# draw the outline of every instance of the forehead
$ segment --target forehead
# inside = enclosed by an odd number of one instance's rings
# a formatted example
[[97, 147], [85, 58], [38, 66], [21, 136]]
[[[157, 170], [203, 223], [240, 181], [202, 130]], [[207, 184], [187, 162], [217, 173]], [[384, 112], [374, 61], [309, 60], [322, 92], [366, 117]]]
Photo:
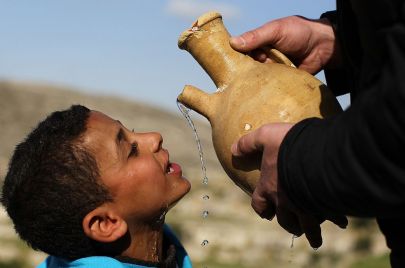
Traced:
[[119, 124], [119, 121], [116, 120], [101, 112], [97, 111], [92, 111], [91, 110], [90, 115], [87, 121], [87, 127], [91, 128], [93, 127], [102, 126], [106, 127], [109, 125], [112, 127]]
[[85, 144], [91, 144], [96, 142], [94, 141], [107, 136], [112, 136], [116, 134], [116, 132], [120, 129], [121, 125], [118, 121], [100, 112], [96, 111], [91, 111], [88, 119], [86, 125], [86, 131], [83, 138]]

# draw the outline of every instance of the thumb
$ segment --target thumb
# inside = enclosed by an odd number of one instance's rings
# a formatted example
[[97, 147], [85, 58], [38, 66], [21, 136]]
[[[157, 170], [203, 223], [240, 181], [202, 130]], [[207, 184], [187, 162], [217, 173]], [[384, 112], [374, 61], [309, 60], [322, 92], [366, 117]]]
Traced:
[[231, 150], [232, 154], [235, 156], [241, 156], [246, 154], [250, 154], [259, 151], [263, 151], [263, 143], [259, 142], [258, 137], [257, 130], [252, 132], [251, 132], [243, 136], [236, 142], [232, 145]]
[[277, 42], [278, 38], [278, 30], [277, 23], [273, 22], [269, 22], [260, 27], [250, 31], [246, 32], [239, 36], [231, 37], [230, 42], [231, 47], [241, 52], [248, 52], [261, 47], [265, 45], [273, 45]]

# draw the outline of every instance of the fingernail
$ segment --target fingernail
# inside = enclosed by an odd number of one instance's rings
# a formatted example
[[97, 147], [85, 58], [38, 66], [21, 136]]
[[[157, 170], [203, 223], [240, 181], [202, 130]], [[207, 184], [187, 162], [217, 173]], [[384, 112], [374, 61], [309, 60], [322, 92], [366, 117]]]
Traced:
[[238, 37], [231, 37], [230, 42], [234, 45], [238, 47], [242, 48], [246, 46], [246, 42], [244, 38], [240, 36], [236, 36]]
[[233, 143], [235, 144], [232, 144], [231, 149], [231, 153], [235, 156], [239, 156], [238, 147], [237, 143]]

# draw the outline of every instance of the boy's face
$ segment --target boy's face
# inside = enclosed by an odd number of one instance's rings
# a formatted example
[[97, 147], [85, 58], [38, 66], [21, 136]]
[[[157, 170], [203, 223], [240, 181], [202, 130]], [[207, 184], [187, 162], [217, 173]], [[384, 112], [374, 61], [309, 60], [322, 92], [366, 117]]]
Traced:
[[100, 112], [92, 111], [87, 122], [87, 129], [84, 135], [84, 144], [93, 154], [98, 164], [101, 180], [108, 189], [114, 200], [113, 204], [124, 219], [128, 221], [144, 221], [155, 220], [165, 211], [172, 206], [188, 192], [191, 184], [183, 177], [180, 166], [169, 162], [169, 155], [167, 150], [162, 148], [162, 136], [158, 133], [141, 133], [133, 132], [124, 127], [120, 122], [111, 118]]

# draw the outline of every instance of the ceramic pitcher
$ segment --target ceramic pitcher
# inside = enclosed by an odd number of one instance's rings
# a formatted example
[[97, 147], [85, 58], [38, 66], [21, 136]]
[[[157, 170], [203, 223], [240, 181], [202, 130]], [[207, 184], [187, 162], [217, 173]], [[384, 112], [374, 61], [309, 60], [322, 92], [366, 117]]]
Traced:
[[178, 101], [207, 118], [211, 124], [213, 145], [220, 162], [229, 177], [248, 194], [252, 194], [260, 175], [260, 155], [243, 158], [233, 158], [230, 149], [231, 145], [242, 136], [266, 123], [279, 122], [297, 122], [305, 118], [314, 117], [324, 118], [341, 112], [341, 108], [335, 97], [322, 82], [306, 72], [295, 68], [293, 64], [281, 53], [273, 49], [268, 51], [271, 57], [276, 63], [261, 63], [244, 54], [237, 52], [230, 47], [229, 40], [230, 36], [223, 24], [221, 15], [216, 12], [210, 12], [199, 17], [192, 27], [181, 34], [178, 43], [179, 48], [187, 50], [210, 76], [217, 88], [215, 92], [210, 94], [190, 85], [185, 86], [182, 93], [178, 96]]

